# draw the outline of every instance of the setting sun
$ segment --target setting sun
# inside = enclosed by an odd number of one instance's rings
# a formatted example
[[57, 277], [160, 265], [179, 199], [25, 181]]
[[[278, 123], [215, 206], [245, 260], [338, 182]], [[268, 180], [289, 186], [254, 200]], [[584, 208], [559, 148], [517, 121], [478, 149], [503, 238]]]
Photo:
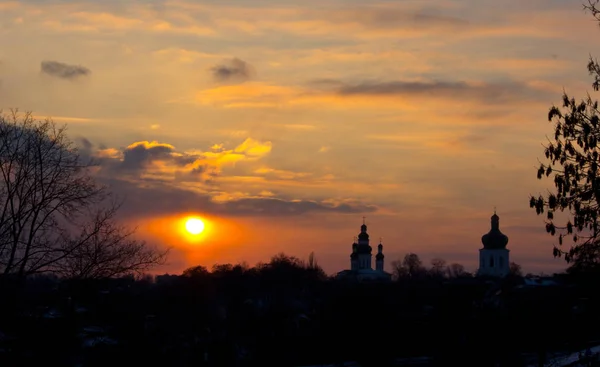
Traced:
[[205, 227], [204, 223], [201, 219], [197, 218], [191, 218], [186, 221], [185, 226], [186, 229], [190, 234], [195, 235], [202, 233]]

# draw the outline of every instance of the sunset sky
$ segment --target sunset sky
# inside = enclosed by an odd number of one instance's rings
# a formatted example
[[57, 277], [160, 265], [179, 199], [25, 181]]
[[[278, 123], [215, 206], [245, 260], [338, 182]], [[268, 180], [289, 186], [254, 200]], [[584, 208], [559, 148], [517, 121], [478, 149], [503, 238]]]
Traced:
[[[34, 0], [17, 2], [0, 1], [0, 109], [18, 108], [69, 126], [70, 137], [102, 162], [99, 178], [127, 200], [122, 215], [127, 224], [138, 227], [138, 235], [152, 244], [174, 247], [168, 264], [159, 271], [179, 272], [188, 266], [245, 261], [252, 265], [280, 251], [305, 259], [312, 250], [329, 274], [348, 267], [351, 245], [365, 216], [373, 243], [383, 238], [386, 267], [408, 252], [416, 252], [427, 264], [434, 256], [461, 263], [469, 270], [476, 270], [482, 235], [488, 231], [495, 205], [514, 260], [530, 272], [562, 270], [564, 263], [551, 257], [554, 239], [545, 233], [543, 219], [528, 207], [528, 196], [552, 188], [552, 180], [537, 181], [536, 172], [545, 136], [553, 131], [546, 114], [553, 103], [560, 103], [563, 89], [579, 98], [592, 89], [586, 66], [590, 54], [600, 56], [600, 28], [582, 9], [582, 0], [338, 0], [70, 1]], [[183, 234], [181, 220], [190, 213], [205, 218], [207, 230], [194, 242]]]

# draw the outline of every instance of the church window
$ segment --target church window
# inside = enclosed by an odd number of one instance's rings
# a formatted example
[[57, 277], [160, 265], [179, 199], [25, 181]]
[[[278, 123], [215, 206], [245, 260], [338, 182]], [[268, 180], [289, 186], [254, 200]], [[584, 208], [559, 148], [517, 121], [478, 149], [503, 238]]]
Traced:
[[490, 267], [494, 267], [494, 258], [492, 257], [490, 257], [490, 262], [489, 260]]
[[503, 265], [503, 257], [499, 257], [499, 266], [502, 267]]

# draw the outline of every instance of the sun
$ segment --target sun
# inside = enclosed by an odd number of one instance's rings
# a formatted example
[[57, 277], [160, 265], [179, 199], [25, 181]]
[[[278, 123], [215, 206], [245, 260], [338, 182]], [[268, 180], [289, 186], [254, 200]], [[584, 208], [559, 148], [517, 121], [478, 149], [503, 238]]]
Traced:
[[186, 221], [185, 226], [186, 230], [191, 234], [193, 235], [197, 235], [203, 232], [205, 227], [204, 223], [201, 219], [197, 218], [191, 218]]

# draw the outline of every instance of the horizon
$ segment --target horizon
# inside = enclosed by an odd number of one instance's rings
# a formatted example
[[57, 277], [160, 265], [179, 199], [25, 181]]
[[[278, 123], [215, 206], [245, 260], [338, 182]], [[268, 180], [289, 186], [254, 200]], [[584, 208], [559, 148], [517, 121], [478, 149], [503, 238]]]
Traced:
[[[279, 252], [305, 260], [312, 251], [328, 275], [349, 268], [352, 241], [365, 215], [373, 247], [383, 238], [386, 270], [406, 253], [417, 253], [428, 267], [430, 259], [439, 258], [476, 270], [482, 236], [490, 230], [489, 219], [497, 207], [501, 231], [509, 237], [510, 260], [522, 266], [524, 273], [553, 273], [566, 269], [565, 260], [552, 258], [552, 247], [558, 241], [545, 232], [544, 219], [529, 208], [529, 197], [553, 188], [552, 179], [536, 179], [538, 159], [544, 156], [542, 145], [553, 126], [546, 120], [550, 106], [560, 104], [563, 90], [581, 100], [592, 87], [586, 64], [599, 45], [597, 22], [582, 10], [581, 1], [455, 1], [329, 0], [270, 4], [262, 0], [230, 1], [110, 1], [0, 1], [0, 109], [17, 108], [68, 126], [68, 134], [80, 147], [82, 155], [100, 160], [97, 178], [126, 200], [119, 217], [125, 224], [138, 228], [137, 237], [160, 247], [173, 247], [167, 265], [155, 269], [160, 273], [179, 272], [191, 266], [266, 261]], [[182, 219], [198, 215], [207, 225], [201, 236], [192, 238], [182, 233]]]

